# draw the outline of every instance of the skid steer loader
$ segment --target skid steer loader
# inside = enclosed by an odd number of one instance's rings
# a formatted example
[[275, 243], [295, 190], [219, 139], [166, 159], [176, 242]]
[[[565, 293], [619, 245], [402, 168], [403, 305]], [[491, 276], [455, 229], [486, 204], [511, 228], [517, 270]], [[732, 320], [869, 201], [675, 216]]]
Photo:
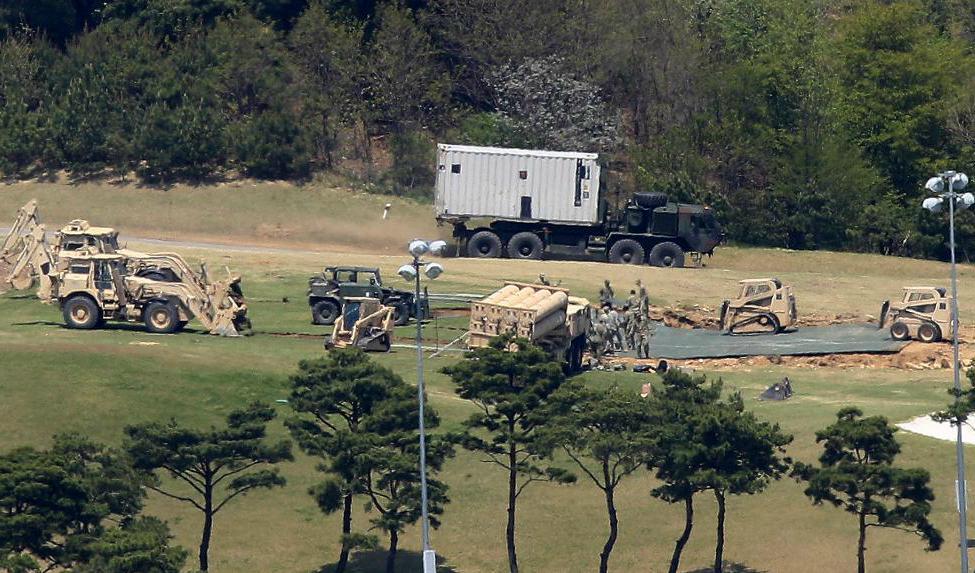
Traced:
[[91, 329], [100, 327], [108, 320], [133, 322], [142, 321], [150, 333], [172, 333], [180, 330], [194, 317], [212, 334], [226, 336], [239, 336], [250, 330], [250, 323], [246, 316], [247, 308], [239, 289], [239, 277], [229, 276], [227, 280], [210, 282], [189, 280], [181, 282], [160, 281], [135, 275], [128, 265], [133, 261], [122, 254], [94, 254], [78, 251], [59, 256], [56, 272], [52, 274], [52, 300], [58, 301], [67, 327], [77, 329]]
[[356, 347], [368, 351], [388, 352], [391, 347], [392, 332], [395, 325], [393, 307], [383, 305], [377, 298], [349, 297], [344, 300], [339, 319], [335, 323], [333, 332], [326, 340], [325, 345], [327, 349], [335, 348]]
[[727, 334], [755, 334], [764, 333], [775, 334], [795, 325], [797, 318], [796, 300], [791, 286], [783, 285], [777, 278], [765, 278], [739, 281], [740, 287], [737, 299], [723, 301], [720, 313], [720, 330]]
[[952, 337], [951, 307], [952, 299], [943, 288], [926, 286], [924, 287], [904, 287], [902, 299], [899, 303], [884, 302], [881, 309], [878, 328], [883, 329], [889, 324], [891, 337], [895, 340], [906, 340], [915, 339], [925, 342], [936, 342]]

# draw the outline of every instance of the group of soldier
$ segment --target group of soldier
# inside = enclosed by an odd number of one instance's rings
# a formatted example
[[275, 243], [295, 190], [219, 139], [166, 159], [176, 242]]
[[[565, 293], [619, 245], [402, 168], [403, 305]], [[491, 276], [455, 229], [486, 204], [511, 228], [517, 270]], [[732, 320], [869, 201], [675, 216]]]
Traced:
[[605, 354], [635, 349], [638, 358], [649, 358], [650, 340], [654, 333], [655, 327], [649, 316], [649, 299], [647, 291], [641, 280], [637, 279], [636, 288], [631, 290], [628, 298], [622, 304], [617, 298], [609, 280], [604, 280], [604, 285], [599, 292], [599, 309], [595, 310], [588, 338], [590, 353], [599, 364]]

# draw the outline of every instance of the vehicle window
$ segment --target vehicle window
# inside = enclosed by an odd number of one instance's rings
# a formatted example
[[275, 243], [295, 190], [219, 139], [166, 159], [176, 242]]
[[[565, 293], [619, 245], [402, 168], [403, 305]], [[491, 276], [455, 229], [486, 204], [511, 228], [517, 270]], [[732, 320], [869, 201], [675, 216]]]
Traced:
[[757, 288], [756, 293], [759, 294], [771, 291], [771, 287], [768, 285], [762, 284], [764, 285], [758, 285]]
[[748, 286], [746, 290], [745, 297], [750, 297], [756, 295], [757, 293], [756, 287], [753, 284], [752, 286]]
[[451, 165], [451, 173], [456, 174], [460, 174], [461, 172], [461, 165], [456, 163]]
[[340, 282], [356, 282], [356, 273], [351, 271], [338, 271], [336, 274], [336, 280]]
[[913, 308], [918, 312], [923, 313], [931, 313], [935, 311], [936, 304], [929, 304], [925, 305], [921, 305]]
[[921, 296], [921, 300], [929, 300], [934, 298], [934, 295], [931, 293], [922, 293]]
[[62, 244], [62, 249], [66, 251], [74, 251], [78, 250], [84, 246], [84, 242], [74, 241], [67, 241]]
[[920, 300], [920, 293], [910, 293], [909, 297], [908, 302], [914, 302]]
[[70, 264], [68, 272], [74, 274], [88, 274], [90, 269], [90, 261], [75, 261]]

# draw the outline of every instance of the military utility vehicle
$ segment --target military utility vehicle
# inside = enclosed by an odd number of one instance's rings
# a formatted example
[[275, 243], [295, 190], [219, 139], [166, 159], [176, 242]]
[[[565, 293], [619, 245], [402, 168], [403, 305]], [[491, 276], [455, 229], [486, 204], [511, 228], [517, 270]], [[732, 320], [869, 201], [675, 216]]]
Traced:
[[[410, 318], [417, 318], [413, 292], [393, 289], [383, 286], [382, 279], [378, 268], [372, 267], [344, 266], [329, 266], [320, 274], [309, 278], [308, 303], [311, 309], [313, 324], [332, 325], [338, 318], [345, 300], [349, 297], [378, 299], [382, 304], [392, 307], [394, 311], [394, 321], [396, 325], [406, 325]], [[420, 320], [429, 316], [429, 304], [426, 297], [420, 296]]]
[[703, 254], [710, 255], [723, 238], [721, 228], [710, 209], [700, 205], [677, 203], [660, 193], [638, 193], [621, 208], [610, 208], [597, 154], [496, 148], [439, 144], [435, 203], [437, 224], [452, 226], [459, 253], [476, 258], [506, 257], [517, 259], [539, 259], [556, 256], [665, 267], [683, 267], [689, 255], [699, 263]]
[[727, 334], [738, 334], [779, 333], [797, 323], [797, 312], [796, 299], [791, 286], [784, 285], [777, 278], [764, 278], [743, 280], [739, 282], [740, 288], [736, 299], [723, 301], [720, 313], [720, 329]]
[[330, 336], [326, 338], [325, 346], [329, 349], [334, 348], [356, 347], [368, 351], [388, 352], [391, 347], [391, 342], [394, 325], [394, 309], [381, 303], [377, 298], [363, 297], [349, 297], [344, 300], [341, 313]]
[[952, 337], [951, 308], [952, 298], [947, 293], [945, 288], [923, 286], [921, 287], [904, 287], [902, 299], [899, 303], [883, 302], [878, 326], [882, 329], [890, 323], [890, 336], [896, 340], [916, 339], [925, 342], [937, 342]]

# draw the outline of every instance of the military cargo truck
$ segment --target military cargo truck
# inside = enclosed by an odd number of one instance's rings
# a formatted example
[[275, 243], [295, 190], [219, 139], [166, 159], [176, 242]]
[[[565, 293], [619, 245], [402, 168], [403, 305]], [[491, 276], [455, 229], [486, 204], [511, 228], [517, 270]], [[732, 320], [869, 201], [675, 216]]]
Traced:
[[703, 254], [710, 255], [723, 238], [721, 228], [710, 209], [700, 205], [677, 203], [660, 193], [638, 193], [620, 209], [611, 208], [606, 196], [602, 169], [595, 153], [559, 152], [439, 144], [435, 203], [437, 224], [451, 226], [461, 254], [477, 258], [507, 257], [518, 259], [538, 259], [556, 257], [602, 260], [614, 263], [647, 264], [663, 267], [683, 267], [689, 256], [698, 262]]
[[570, 296], [567, 289], [545, 285], [515, 282], [506, 282], [502, 288], [471, 305], [468, 346], [474, 348], [487, 346], [491, 338], [507, 334], [528, 339], [545, 350], [553, 357], [565, 361], [566, 371], [572, 373], [580, 371], [590, 322], [588, 299]]

